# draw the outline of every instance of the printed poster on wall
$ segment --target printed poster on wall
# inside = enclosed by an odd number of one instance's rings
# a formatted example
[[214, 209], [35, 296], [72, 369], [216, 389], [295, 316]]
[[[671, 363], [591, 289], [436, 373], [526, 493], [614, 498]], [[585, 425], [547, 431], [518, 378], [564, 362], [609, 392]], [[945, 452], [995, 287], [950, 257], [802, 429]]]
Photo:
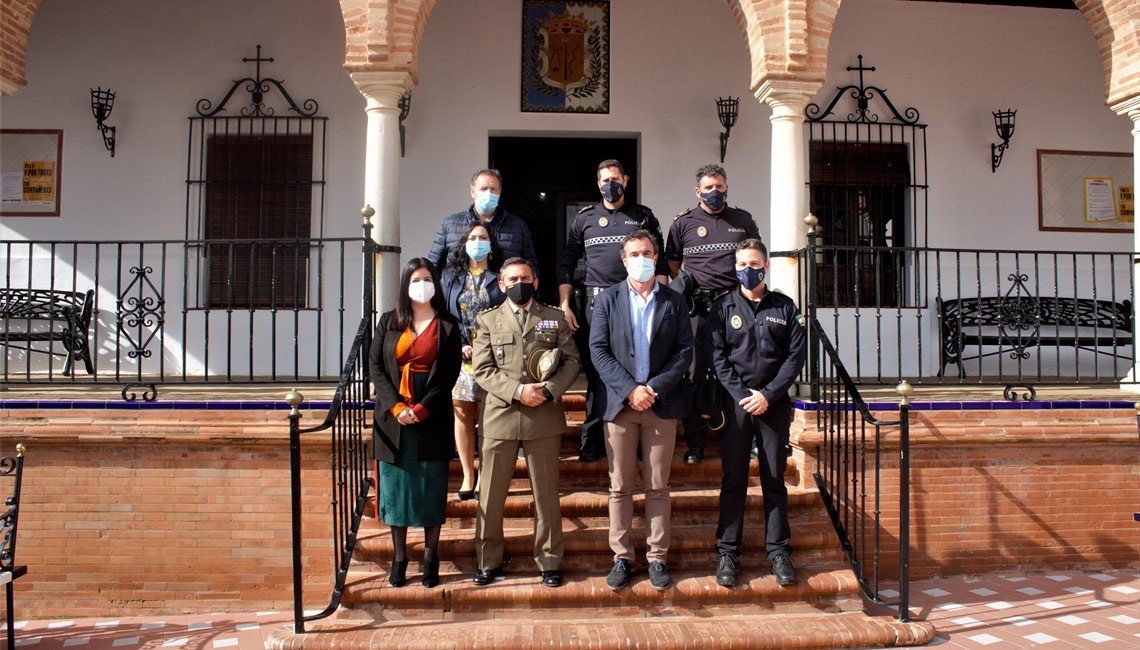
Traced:
[[26, 130], [4, 129], [0, 131], [0, 216], [60, 216], [61, 161], [62, 155], [62, 130]]
[[610, 11], [609, 2], [557, 0], [523, 0], [521, 111], [531, 112], [609, 113], [609, 21]]
[[1118, 218], [1120, 222], [1127, 223], [1133, 223], [1135, 215], [1134, 185], [1121, 185], [1118, 189]]
[[1085, 191], [1085, 223], [1095, 223], [1116, 220], [1117, 215], [1115, 198], [1112, 178], [1096, 178], [1084, 177]]

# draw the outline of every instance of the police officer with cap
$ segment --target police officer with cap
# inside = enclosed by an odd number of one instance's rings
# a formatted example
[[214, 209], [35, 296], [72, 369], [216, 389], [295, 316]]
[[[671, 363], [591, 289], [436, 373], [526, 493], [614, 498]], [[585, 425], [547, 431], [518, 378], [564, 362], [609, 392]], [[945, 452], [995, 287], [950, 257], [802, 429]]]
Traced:
[[[629, 179], [621, 162], [615, 159], [601, 161], [597, 169], [597, 184], [603, 200], [580, 211], [570, 227], [561, 264], [559, 282], [560, 306], [570, 327], [574, 331], [587, 381], [587, 397], [586, 416], [582, 427], [579, 459], [583, 462], [594, 462], [605, 456], [603, 424], [595, 396], [606, 388], [601, 385], [589, 353], [589, 322], [595, 299], [605, 289], [627, 279], [627, 272], [621, 257], [622, 242], [628, 233], [645, 229], [654, 236], [659, 251], [664, 248], [660, 223], [649, 208], [626, 200], [625, 192]], [[585, 259], [585, 306], [577, 313], [572, 305], [574, 293], [573, 279], [579, 260]], [[663, 256], [659, 256], [655, 273], [661, 282], [666, 282], [669, 268]]]
[[[750, 213], [727, 205], [727, 176], [723, 167], [713, 164], [701, 167], [696, 173], [697, 186], [694, 191], [700, 201], [697, 206], [676, 216], [670, 229], [664, 257], [668, 260], [670, 274], [676, 278], [683, 265], [684, 275], [671, 285], [689, 297], [691, 306], [691, 323], [694, 335], [694, 353], [690, 376], [695, 383], [717, 380], [711, 376], [711, 341], [706, 325], [708, 310], [716, 298], [739, 286], [735, 271], [735, 253], [738, 243], [749, 238], [761, 239], [758, 228]], [[685, 463], [696, 464], [703, 460], [709, 423], [695, 411], [684, 423], [686, 446]]]

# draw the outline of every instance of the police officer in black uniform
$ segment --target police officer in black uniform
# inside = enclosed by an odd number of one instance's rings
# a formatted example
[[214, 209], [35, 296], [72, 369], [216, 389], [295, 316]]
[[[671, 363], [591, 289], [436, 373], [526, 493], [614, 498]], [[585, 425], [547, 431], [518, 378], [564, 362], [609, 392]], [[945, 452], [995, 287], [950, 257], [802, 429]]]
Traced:
[[[710, 340], [705, 325], [705, 317], [714, 299], [739, 285], [734, 271], [736, 246], [747, 238], [761, 239], [758, 228], [750, 213], [727, 205], [727, 187], [725, 169], [718, 165], [706, 165], [696, 171], [697, 185], [695, 192], [700, 200], [699, 205], [676, 216], [670, 229], [664, 257], [668, 260], [671, 275], [676, 277], [683, 264], [685, 274], [674, 281], [673, 287], [689, 297], [695, 348], [690, 377], [696, 384], [707, 380], [711, 370], [711, 355]], [[703, 459], [708, 429], [708, 422], [696, 411], [684, 421], [687, 450], [684, 458], [687, 464], [697, 464]]]
[[754, 438], [759, 442], [759, 462], [766, 526], [766, 550], [779, 586], [787, 586], [797, 582], [791, 554], [787, 488], [783, 479], [789, 447], [789, 435], [793, 406], [788, 393], [803, 367], [806, 354], [804, 321], [791, 298], [769, 290], [765, 281], [768, 270], [768, 252], [758, 238], [742, 241], [734, 255], [738, 287], [718, 299], [712, 306], [708, 319], [715, 371], [725, 390], [724, 406], [727, 422], [721, 437], [722, 480], [717, 540], [719, 559], [716, 576], [717, 584], [728, 587], [736, 585], [736, 563], [742, 542], [750, 453]]
[[[586, 417], [582, 427], [579, 457], [582, 462], [593, 462], [605, 456], [603, 421], [595, 406], [595, 395], [605, 387], [600, 385], [598, 375], [589, 356], [589, 322], [596, 296], [609, 287], [626, 279], [628, 274], [621, 258], [622, 242], [627, 234], [639, 230], [647, 230], [654, 236], [659, 250], [663, 249], [661, 226], [649, 208], [626, 200], [625, 191], [629, 179], [620, 160], [608, 159], [598, 165], [597, 182], [603, 201], [583, 209], [576, 216], [569, 230], [560, 269], [560, 305], [570, 326], [574, 331], [587, 381]], [[575, 311], [573, 279], [579, 260], [585, 258], [585, 299]], [[664, 283], [668, 274], [668, 266], [663, 256], [659, 256], [656, 275]]]

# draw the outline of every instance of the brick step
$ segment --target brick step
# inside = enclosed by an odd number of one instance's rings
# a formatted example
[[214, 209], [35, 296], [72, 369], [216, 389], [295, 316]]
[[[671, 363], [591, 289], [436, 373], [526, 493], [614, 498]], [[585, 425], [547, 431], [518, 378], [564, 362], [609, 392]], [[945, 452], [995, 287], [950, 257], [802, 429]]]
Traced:
[[419, 572], [409, 573], [409, 583], [401, 588], [391, 587], [383, 575], [350, 575], [342, 604], [358, 615], [376, 620], [419, 619], [443, 610], [457, 617], [482, 618], [491, 613], [497, 618], [533, 618], [537, 609], [544, 617], [581, 616], [581, 609], [592, 609], [600, 616], [636, 616], [650, 611], [659, 616], [695, 614], [722, 614], [738, 607], [749, 607], [753, 613], [861, 611], [862, 601], [855, 576], [844, 563], [834, 562], [798, 569], [799, 583], [789, 587], [779, 587], [764, 561], [741, 564], [736, 588], [719, 587], [715, 582], [712, 568], [670, 570], [674, 585], [659, 593], [649, 583], [643, 566], [637, 566], [633, 581], [626, 589], [615, 593], [605, 585], [606, 572], [565, 571], [563, 587], [551, 588], [541, 585], [537, 569], [524, 573], [508, 573], [505, 578], [483, 587], [474, 585], [466, 573], [441, 573], [441, 585], [432, 589], [425, 588], [418, 582]]
[[[672, 520], [675, 524], [688, 523], [716, 523], [719, 511], [719, 488], [682, 488], [671, 489]], [[583, 525], [606, 528], [608, 524], [608, 492], [574, 490], [562, 492], [560, 499], [562, 516]], [[533, 498], [525, 482], [507, 496], [504, 509], [506, 523], [528, 522], [534, 518]], [[477, 510], [477, 500], [459, 501], [452, 497], [447, 504], [445, 528], [461, 528], [474, 529]], [[810, 508], [817, 516], [826, 517], [818, 491], [789, 487], [789, 505], [791, 512]], [[746, 496], [746, 512], [759, 512], [763, 504], [762, 489], [753, 485]], [[361, 525], [361, 530], [375, 529], [382, 526], [375, 519], [375, 493], [371, 493], [366, 508], [367, 515]], [[645, 498], [644, 493], [634, 493], [635, 527], [642, 527]]]
[[265, 645], [271, 650], [349, 650], [369, 648], [430, 648], [434, 650], [471, 650], [489, 648], [508, 650], [527, 648], [589, 648], [593, 650], [692, 650], [749, 648], [753, 650], [847, 648], [924, 645], [934, 639], [935, 627], [928, 622], [902, 623], [886, 617], [871, 617], [859, 612], [831, 614], [740, 614], [712, 617], [681, 614], [663, 619], [648, 611], [636, 617], [584, 617], [552, 619], [533, 611], [530, 617], [509, 620], [453, 620], [441, 609], [434, 623], [426, 625], [419, 621], [397, 621], [363, 625], [357, 621], [310, 624], [306, 635], [291, 634], [288, 625], [272, 632]]
[[[609, 572], [613, 563], [613, 554], [608, 542], [608, 529], [604, 527], [584, 527], [575, 520], [563, 518], [564, 552], [561, 569], [602, 575]], [[671, 528], [668, 565], [671, 569], [713, 571], [716, 563], [715, 523], [681, 524], [674, 522]], [[795, 563], [807, 567], [841, 560], [843, 555], [830, 524], [813, 517], [794, 515], [790, 517]], [[441, 532], [439, 551], [442, 570], [473, 575], [476, 569], [474, 533], [469, 529], [446, 529]], [[509, 573], [531, 574], [537, 571], [533, 558], [533, 524], [526, 522], [521, 526], [504, 528], [504, 570]], [[388, 530], [361, 531], [354, 554], [361, 572], [382, 572], [385, 578], [394, 552]], [[746, 523], [749, 533], [743, 552], [745, 558], [754, 556], [766, 567], [767, 561], [762, 546], [762, 523], [754, 516]], [[408, 554], [413, 569], [418, 569], [423, 552], [422, 535], [408, 536]], [[638, 558], [645, 558], [644, 527], [637, 527], [634, 537]]]

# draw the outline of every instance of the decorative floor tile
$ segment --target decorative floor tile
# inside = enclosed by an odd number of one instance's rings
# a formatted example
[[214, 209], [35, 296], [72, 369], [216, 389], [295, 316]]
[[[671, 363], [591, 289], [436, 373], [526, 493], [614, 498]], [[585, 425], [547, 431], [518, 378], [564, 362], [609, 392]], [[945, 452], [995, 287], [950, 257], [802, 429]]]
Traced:
[[960, 617], [961, 618], [952, 619], [952, 622], [963, 627], [973, 627], [981, 624], [982, 622], [979, 620], [970, 616]]
[[882, 597], [887, 598], [894, 598], [898, 596], [899, 592], [895, 590], [891, 589], [884, 589], [879, 592]]
[[1079, 635], [1082, 638], [1097, 643], [1102, 643], [1116, 640], [1115, 638], [1098, 632], [1091, 632]]
[[995, 643], [999, 643], [1003, 640], [990, 634], [982, 634], [966, 637], [969, 639], [981, 645], [991, 645]]
[[132, 646], [138, 646], [140, 643], [140, 637], [134, 636], [136, 637], [126, 637], [117, 639], [116, 638], [112, 644], [113, 647]]
[[60, 628], [69, 627], [73, 625], [75, 621], [68, 620], [66, 621], [55, 621], [48, 624], [48, 629], [56, 629]]
[[1007, 602], [1001, 601], [996, 601], [987, 604], [987, 608], [988, 607], [995, 610], [1001, 610], [1008, 609], [1013, 607], [1013, 605]]
[[970, 590], [970, 592], [976, 595], [985, 597], [990, 596], [996, 595], [998, 592], [992, 590], [987, 588], [979, 588]]
[[239, 645], [238, 639], [234, 638], [228, 638], [226, 639], [218, 639], [213, 642], [213, 648], [219, 648], [234, 647]]
[[161, 629], [165, 627], [165, 622], [161, 621], [152, 621], [150, 622], [145, 622], [140, 626], [140, 630], [146, 630]]
[[1024, 638], [1034, 643], [1043, 644], [1051, 643], [1059, 641], [1057, 638], [1045, 633], [1036, 633], [1025, 636]]
[[180, 638], [178, 639], [173, 639], [167, 640], [162, 643], [163, 647], [178, 647], [183, 646], [189, 643], [189, 638]]
[[1033, 587], [1018, 588], [1017, 591], [1026, 595], [1031, 596], [1035, 596], [1040, 595], [1045, 593], [1044, 591]]
[[939, 588], [934, 588], [932, 589], [924, 590], [922, 593], [935, 598], [946, 596], [950, 595], [950, 592], [944, 590]]
[[1089, 595], [1095, 593], [1091, 590], [1083, 587], [1070, 587], [1065, 589], [1066, 592], [1071, 593], [1075, 595]]
[[1075, 615], [1069, 615], [1065, 616], [1059, 617], [1055, 620], [1070, 625], [1077, 625], [1086, 624], [1090, 622], [1086, 619]]
[[1036, 602], [1037, 606], [1049, 610], [1059, 609], [1064, 607], [1064, 605], [1060, 603], [1053, 601], [1042, 601], [1037, 603]]
[[953, 602], [947, 602], [934, 606], [938, 609], [949, 611], [959, 610], [964, 608], [964, 606], [960, 604]]
[[38, 636], [32, 637], [24, 637], [16, 639], [16, 646], [20, 647], [37, 645], [41, 643], [42, 637]]
[[1027, 618], [1023, 616], [1015, 616], [1008, 618], [1002, 620], [1007, 623], [1017, 626], [1022, 626], [1031, 625], [1036, 622], [1031, 619]]
[[1087, 601], [1082, 604], [1095, 608], [1100, 608], [1113, 607], [1117, 606], [1116, 604], [1100, 600], [1093, 599], [1095, 600]]
[[79, 636], [66, 639], [63, 643], [63, 647], [70, 647], [83, 646], [88, 644], [90, 640], [90, 636]]
[[260, 628], [260, 624], [256, 623], [240, 623], [236, 625], [236, 630], [239, 631], [256, 630]]
[[1117, 579], [1115, 576], [1110, 575], [1101, 573], [1102, 574], [1093, 574], [1088, 576], [1088, 577], [1102, 582], [1113, 581]]
[[104, 621], [96, 622], [94, 626], [97, 629], [113, 628], [118, 626], [120, 623], [117, 619], [112, 621]]
[[1028, 579], [1025, 577], [1006, 577], [1005, 580], [1012, 583], [1016, 583], [1025, 581]]
[[1066, 582], [1072, 579], [1066, 575], [1055, 574], [1055, 575], [1044, 576], [1051, 580], [1058, 582]]
[[1125, 585], [1118, 585], [1120, 586], [1110, 587], [1109, 590], [1116, 591], [1128, 595], [1140, 593], [1140, 589], [1133, 588], [1129, 586]]
[[208, 629], [212, 629], [212, 622], [206, 621], [204, 622], [198, 622], [190, 624], [187, 628], [188, 631], [196, 631]]
[[1121, 614], [1123, 615], [1111, 616], [1108, 619], [1125, 625], [1132, 625], [1140, 623], [1140, 619], [1135, 618], [1125, 614]]

